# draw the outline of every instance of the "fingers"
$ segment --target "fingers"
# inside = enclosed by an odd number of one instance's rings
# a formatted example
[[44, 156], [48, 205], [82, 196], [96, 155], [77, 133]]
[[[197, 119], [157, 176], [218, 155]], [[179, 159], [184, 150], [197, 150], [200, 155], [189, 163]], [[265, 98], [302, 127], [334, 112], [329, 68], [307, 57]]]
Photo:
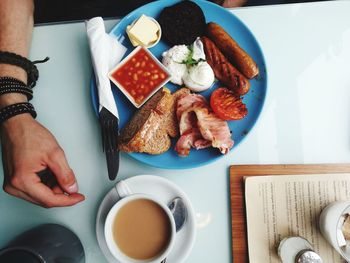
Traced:
[[60, 188], [62, 187], [55, 185], [57, 186], [52, 187], [52, 190], [54, 194], [64, 194], [64, 191]]
[[47, 164], [53, 173], [54, 173], [59, 184], [63, 190], [70, 194], [79, 192], [78, 191], [78, 187], [74, 174], [72, 170], [69, 166], [65, 157], [64, 153], [62, 149], [57, 149], [51, 154], [49, 160], [48, 158]]
[[47, 208], [56, 207], [71, 206], [84, 200], [85, 198], [82, 194], [75, 193], [67, 195], [57, 186], [51, 189], [45, 185], [40, 182], [34, 182], [26, 186], [26, 193], [34, 200], [35, 200]]
[[24, 175], [20, 174], [16, 174], [12, 179], [10, 183], [4, 186], [4, 190], [8, 193], [17, 197], [21, 198], [38, 205], [48, 208], [54, 207], [71, 206], [84, 200], [85, 198], [83, 195], [75, 193], [67, 195], [60, 186], [56, 185], [52, 189], [45, 185], [41, 182], [39, 177], [35, 174], [28, 174]]

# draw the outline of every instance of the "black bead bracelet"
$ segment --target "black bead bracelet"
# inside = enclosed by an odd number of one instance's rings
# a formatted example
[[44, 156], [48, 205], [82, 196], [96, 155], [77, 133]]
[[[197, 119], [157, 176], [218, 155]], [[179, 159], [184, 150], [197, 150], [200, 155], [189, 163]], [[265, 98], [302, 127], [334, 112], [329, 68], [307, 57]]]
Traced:
[[1, 109], [0, 110], [0, 124], [2, 124], [2, 123], [10, 118], [20, 114], [26, 113], [30, 113], [34, 119], [37, 115], [33, 105], [32, 104], [27, 102], [22, 102], [24, 103], [18, 103], [7, 106]]
[[9, 77], [0, 77], [0, 96], [4, 94], [11, 93], [20, 93], [26, 95], [28, 100], [31, 100], [33, 97], [33, 93], [32, 89], [31, 89], [21, 81], [17, 79]]
[[7, 84], [11, 84], [26, 85], [23, 81], [20, 80], [13, 77], [5, 76], [4, 77], [0, 77], [0, 84], [2, 83]]
[[32, 91], [25, 88], [17, 87], [9, 86], [11, 87], [1, 88], [0, 91], [0, 96], [5, 94], [12, 93], [20, 93], [26, 95], [28, 100], [31, 100], [33, 97], [33, 93]]

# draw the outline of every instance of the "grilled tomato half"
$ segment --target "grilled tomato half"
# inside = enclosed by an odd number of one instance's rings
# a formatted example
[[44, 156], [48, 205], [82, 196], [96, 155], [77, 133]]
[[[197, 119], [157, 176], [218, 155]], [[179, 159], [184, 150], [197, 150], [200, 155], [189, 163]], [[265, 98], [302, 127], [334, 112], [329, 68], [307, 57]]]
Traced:
[[242, 98], [236, 95], [231, 91], [226, 88], [222, 87], [215, 90], [212, 94], [210, 99], [210, 103], [211, 107], [215, 113], [218, 117], [224, 120], [239, 120], [244, 118], [248, 113], [246, 105], [242, 102]]

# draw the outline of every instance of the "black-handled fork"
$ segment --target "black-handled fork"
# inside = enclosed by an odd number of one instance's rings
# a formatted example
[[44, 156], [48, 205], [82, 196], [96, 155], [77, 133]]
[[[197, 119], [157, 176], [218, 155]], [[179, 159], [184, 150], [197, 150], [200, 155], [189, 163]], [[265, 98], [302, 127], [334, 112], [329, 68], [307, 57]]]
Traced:
[[108, 175], [110, 180], [114, 180], [118, 174], [119, 166], [119, 159], [118, 138], [119, 134], [118, 127], [118, 118], [111, 113], [105, 108], [103, 107], [99, 114], [100, 126], [101, 126], [102, 142], [103, 150], [106, 154], [107, 165], [108, 171]]

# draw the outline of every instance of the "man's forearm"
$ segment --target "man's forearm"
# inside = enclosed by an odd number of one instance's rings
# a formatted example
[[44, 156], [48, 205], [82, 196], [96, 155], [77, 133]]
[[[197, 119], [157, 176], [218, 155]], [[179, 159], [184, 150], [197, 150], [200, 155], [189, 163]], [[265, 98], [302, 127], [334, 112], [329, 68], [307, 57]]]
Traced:
[[[28, 57], [33, 27], [33, 19], [34, 5], [33, 0], [0, 0], [0, 51], [6, 51], [15, 53], [25, 57]], [[0, 77], [5, 76], [10, 76], [21, 80], [26, 83], [27, 81], [27, 75], [25, 71], [19, 67], [5, 64], [0, 64]], [[19, 94], [11, 93], [13, 94], [7, 94], [0, 97], [0, 107], [18, 102], [27, 101], [26, 96]]]

